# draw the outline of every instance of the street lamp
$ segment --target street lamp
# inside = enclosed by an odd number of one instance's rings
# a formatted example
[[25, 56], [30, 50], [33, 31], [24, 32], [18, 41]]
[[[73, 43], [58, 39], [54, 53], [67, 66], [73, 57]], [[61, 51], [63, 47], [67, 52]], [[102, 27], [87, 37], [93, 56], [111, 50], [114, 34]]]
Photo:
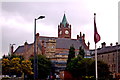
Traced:
[[36, 19], [37, 18], [35, 18], [34, 22], [35, 20], [34, 25], [35, 23], [34, 28], [34, 80], [38, 79], [38, 62], [36, 52], [36, 20], [45, 18], [45, 16], [41, 16]]

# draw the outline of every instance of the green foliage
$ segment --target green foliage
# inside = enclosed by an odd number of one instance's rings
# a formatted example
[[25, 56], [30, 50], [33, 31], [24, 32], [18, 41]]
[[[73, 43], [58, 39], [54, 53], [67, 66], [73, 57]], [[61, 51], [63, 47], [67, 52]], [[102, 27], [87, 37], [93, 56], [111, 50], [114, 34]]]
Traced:
[[85, 55], [84, 49], [82, 49], [81, 45], [79, 48], [79, 55], [82, 56], [83, 59]]
[[33, 74], [31, 65], [33, 64], [28, 60], [21, 60], [21, 59], [17, 57], [8, 59], [8, 57], [7, 59], [6, 57], [2, 59], [2, 74], [5, 75], [15, 75], [19, 76], [23, 74], [21, 73], [27, 73], [25, 74], [29, 75]]
[[24, 60], [24, 57], [20, 55], [19, 56], [14, 54], [10, 54], [12, 55], [6, 55], [8, 56], [3, 55], [3, 60], [5, 58], [9, 58], [7, 59], [12, 60], [14, 58], [20, 58], [20, 61]]
[[11, 60], [10, 60], [7, 58], [3, 58], [2, 61], [2, 73], [5, 75], [17, 75], [22, 73], [20, 62], [20, 58], [14, 58]]
[[[98, 77], [101, 78], [106, 79], [110, 77], [111, 73], [109, 70], [109, 68], [107, 64], [101, 61], [99, 61], [97, 62], [98, 70]], [[90, 67], [91, 71], [91, 75], [92, 73], [95, 77], [95, 60]]]
[[[95, 61], [89, 58], [84, 58], [85, 54], [84, 49], [83, 50], [81, 46], [79, 49], [79, 53], [75, 59], [75, 50], [73, 46], [71, 46], [69, 50], [69, 52], [67, 64], [66, 70], [71, 73], [73, 77], [78, 78], [80, 77], [84, 79], [87, 78], [95, 78]], [[103, 62], [99, 61], [98, 62], [98, 77], [101, 79], [107, 79], [110, 77], [111, 71], [110, 73], [109, 68], [107, 64]]]
[[2, 58], [5, 58], [5, 55], [3, 55]]
[[12, 58], [14, 59], [10, 60], [10, 67], [11, 65], [10, 69], [10, 73], [13, 75], [15, 75], [22, 74], [22, 70], [21, 67], [22, 69], [20, 62], [20, 58]]
[[[38, 77], [39, 79], [43, 79], [48, 78], [46, 77], [50, 74], [51, 70], [52, 62], [51, 64], [50, 60], [48, 60], [45, 56], [41, 55], [38, 55]], [[33, 64], [33, 66], [32, 66], [34, 69], [34, 57], [33, 57], [30, 59]]]
[[7, 75], [8, 73], [9, 70], [10, 72], [10, 63], [9, 59], [4, 59], [6, 58], [2, 59], [2, 74]]
[[32, 75], [33, 74], [32, 69], [34, 68], [31, 67], [32, 65], [31, 61], [27, 60], [23, 60], [21, 64], [23, 72], [28, 75]]
[[71, 47], [70, 45], [69, 53], [68, 57], [67, 64], [75, 57], [75, 49], [73, 45]]
[[89, 75], [89, 67], [92, 63], [94, 61], [88, 58], [81, 59], [83, 58], [78, 59], [80, 58], [78, 57], [73, 59], [72, 60], [67, 66], [66, 70], [70, 72], [71, 72], [71, 73], [73, 76], [74, 77], [84, 76]]
[[[71, 62], [70, 61], [66, 68], [66, 70], [70, 72], [73, 76], [73, 77], [78, 78], [76, 77], [80, 77], [84, 79], [85, 78], [95, 78], [95, 61], [89, 58], [85, 58], [81, 59], [82, 58], [79, 57], [72, 59]], [[110, 77], [110, 73], [108, 65], [100, 61], [98, 61], [98, 77], [104, 79], [108, 79]]]
[[72, 77], [76, 77], [79, 76], [79, 71], [78, 70], [79, 68], [77, 67], [79, 67], [77, 63], [78, 63], [78, 58], [74, 58], [71, 60], [72, 61], [68, 63], [66, 69], [68, 71], [74, 76]]

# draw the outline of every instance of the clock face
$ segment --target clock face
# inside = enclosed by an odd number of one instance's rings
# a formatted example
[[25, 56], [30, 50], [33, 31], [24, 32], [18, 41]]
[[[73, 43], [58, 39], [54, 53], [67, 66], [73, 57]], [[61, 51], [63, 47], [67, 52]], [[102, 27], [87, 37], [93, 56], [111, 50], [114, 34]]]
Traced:
[[67, 30], [66, 29], [65, 34], [69, 34], [69, 31]]
[[60, 31], [59, 34], [62, 34], [62, 31]]

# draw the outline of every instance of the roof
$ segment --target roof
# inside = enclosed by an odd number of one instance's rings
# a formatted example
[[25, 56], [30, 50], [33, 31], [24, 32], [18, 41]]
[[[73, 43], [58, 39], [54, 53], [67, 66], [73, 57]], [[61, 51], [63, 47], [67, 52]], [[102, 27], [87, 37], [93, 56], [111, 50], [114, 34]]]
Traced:
[[[80, 45], [81, 46], [85, 49], [88, 49], [84, 41], [80, 39], [78, 40], [79, 39], [74, 39], [64, 38], [52, 37], [40, 36], [40, 41], [44, 40], [44, 47], [46, 47], [46, 42], [48, 42], [48, 40], [56, 40], [56, 48], [58, 49], [62, 48], [63, 49], [70, 49], [70, 45], [71, 47], [73, 45], [75, 49], [79, 49]], [[25, 52], [25, 50], [24, 45], [20, 46], [15, 50], [15, 53], [21, 53]], [[33, 44], [32, 42], [32, 44], [28, 44], [28, 49], [26, 50], [29, 50]], [[41, 50], [42, 48], [42, 47], [40, 43], [38, 45]], [[61, 54], [61, 53], [60, 52], [60, 54]]]
[[[20, 46], [13, 52], [16, 53], [24, 53], [25, 52], [25, 48], [24, 47], [26, 46], [23, 45], [21, 46]], [[29, 44], [27, 44], [27, 50], [28, 50], [32, 47], [33, 43]], [[38, 45], [39, 49], [42, 49], [42, 47], [40, 43]]]
[[[98, 48], [97, 51], [98, 54], [103, 54], [113, 52], [118, 50], [119, 52], [120, 50], [120, 45], [117, 45], [113, 46], [107, 46], [103, 48]], [[91, 50], [91, 53], [92, 51], [94, 56], [94, 51], [96, 50]]]
[[[60, 49], [58, 48], [66, 49], [70, 49], [70, 45], [71, 47], [73, 45], [75, 49], [79, 49], [80, 45], [81, 46], [85, 49], [87, 49], [87, 47], [85, 43], [83, 41], [76, 39], [62, 38], [52, 37], [40, 36], [40, 40], [42, 41], [43, 39], [45, 43], [46, 42], [49, 40], [56, 40], [56, 48]], [[45, 46], [46, 48], [46, 43]]]
[[65, 28], [67, 23], [68, 23], [66, 18], [65, 13], [62, 20], [62, 24], [64, 25]]
[[[13, 52], [16, 53], [21, 53], [25, 52], [25, 50], [24, 45], [20, 46]], [[28, 44], [27, 46], [27, 50], [30, 49], [33, 44]]]
[[79, 48], [81, 45], [79, 41], [78, 40], [74, 40], [65, 38], [58, 38], [56, 41], [56, 48], [60, 48], [69, 49], [71, 45], [72, 46], [73, 45], [75, 49], [79, 49]]
[[23, 53], [24, 49], [24, 46], [19, 46], [15, 51], [15, 53]]

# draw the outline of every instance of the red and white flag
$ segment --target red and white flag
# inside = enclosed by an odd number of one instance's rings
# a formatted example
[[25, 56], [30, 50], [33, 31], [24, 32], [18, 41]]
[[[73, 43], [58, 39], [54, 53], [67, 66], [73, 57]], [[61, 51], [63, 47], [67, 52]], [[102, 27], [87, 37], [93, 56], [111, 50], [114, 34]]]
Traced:
[[100, 39], [100, 36], [97, 31], [96, 22], [95, 17], [96, 19], [96, 13], [94, 13], [94, 40], [95, 44], [100, 41], [101, 37]]

